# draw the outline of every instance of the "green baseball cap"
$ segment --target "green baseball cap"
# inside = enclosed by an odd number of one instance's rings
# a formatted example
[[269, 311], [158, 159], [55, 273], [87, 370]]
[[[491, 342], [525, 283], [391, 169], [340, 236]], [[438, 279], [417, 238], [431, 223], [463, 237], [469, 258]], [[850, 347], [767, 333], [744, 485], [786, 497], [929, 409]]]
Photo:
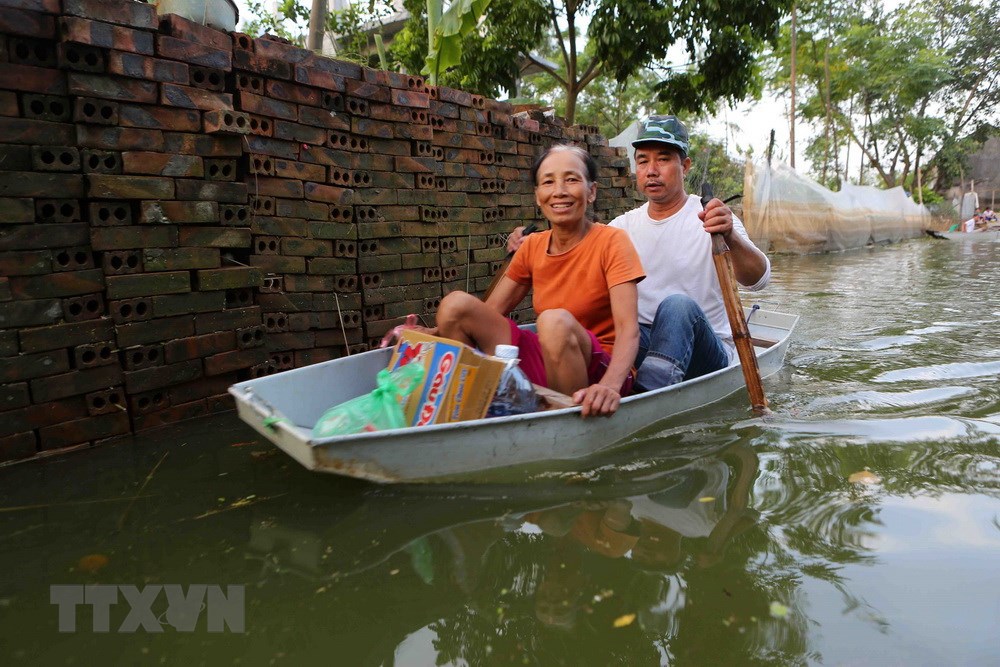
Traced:
[[644, 120], [641, 124], [639, 136], [632, 142], [633, 148], [643, 143], [648, 143], [652, 142], [669, 144], [678, 147], [682, 153], [682, 157], [686, 157], [689, 149], [689, 137], [687, 129], [681, 121], [674, 115], [653, 115]]

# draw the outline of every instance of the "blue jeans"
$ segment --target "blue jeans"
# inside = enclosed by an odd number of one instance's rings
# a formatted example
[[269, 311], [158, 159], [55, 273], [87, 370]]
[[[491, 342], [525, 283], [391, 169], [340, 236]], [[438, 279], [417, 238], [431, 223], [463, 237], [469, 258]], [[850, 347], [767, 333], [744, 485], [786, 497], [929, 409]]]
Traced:
[[651, 325], [640, 324], [640, 348], [635, 362], [638, 370], [636, 381], [637, 389], [651, 390], [701, 376], [728, 366], [729, 362], [728, 351], [707, 321], [705, 314], [695, 301], [685, 295], [675, 294], [667, 297], [660, 303]]

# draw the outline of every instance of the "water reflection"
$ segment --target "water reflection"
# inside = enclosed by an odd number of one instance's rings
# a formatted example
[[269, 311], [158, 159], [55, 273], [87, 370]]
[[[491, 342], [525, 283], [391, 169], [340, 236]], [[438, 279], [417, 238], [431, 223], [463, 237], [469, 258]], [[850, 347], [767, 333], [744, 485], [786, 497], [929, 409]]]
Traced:
[[[804, 646], [801, 612], [797, 622], [765, 616], [776, 596], [794, 606], [794, 585], [763, 585], [746, 564], [757, 555], [746, 536], [760, 538], [759, 513], [749, 505], [758, 469], [758, 457], [748, 445], [737, 444], [674, 467], [618, 477], [613, 485], [592, 488], [540, 485], [513, 497], [511, 489], [480, 490], [476, 499], [460, 498], [467, 513], [456, 514], [455, 501], [461, 490], [381, 492], [337, 522], [310, 529], [300, 516], [276, 521], [271, 512], [252, 521], [247, 554], [277, 572], [293, 573], [334, 589], [367, 591], [370, 578], [389, 571], [394, 588], [423, 583], [428, 601], [450, 590], [460, 591], [451, 608], [434, 606], [435, 621], [420, 625], [419, 615], [397, 640], [405, 655], [396, 654], [392, 664], [413, 664], [406, 652], [423, 650], [429, 637], [443, 664], [513, 664], [528, 652], [538, 664], [647, 664], [683, 654], [693, 658], [708, 648], [698, 639], [706, 624], [744, 634], [763, 647]], [[739, 559], [725, 558], [735, 542]]]
[[[659, 425], [627, 446], [597, 458], [528, 470], [510, 484], [404, 488], [379, 486], [308, 473], [231, 417], [216, 417], [148, 434], [121, 448], [104, 448], [38, 465], [0, 469], [0, 655], [6, 664], [79, 664], [97, 656], [112, 663], [423, 665], [577, 665], [994, 664], [999, 662], [996, 554], [1000, 546], [1000, 389], [995, 380], [1000, 353], [992, 323], [1000, 309], [1000, 253], [929, 241], [820, 257], [782, 257], [761, 306], [803, 315], [784, 370], [766, 382], [774, 416], [750, 420], [742, 394]], [[50, 584], [246, 584], [247, 634], [179, 633], [58, 633], [48, 590]], [[114, 609], [113, 629], [127, 611]]]

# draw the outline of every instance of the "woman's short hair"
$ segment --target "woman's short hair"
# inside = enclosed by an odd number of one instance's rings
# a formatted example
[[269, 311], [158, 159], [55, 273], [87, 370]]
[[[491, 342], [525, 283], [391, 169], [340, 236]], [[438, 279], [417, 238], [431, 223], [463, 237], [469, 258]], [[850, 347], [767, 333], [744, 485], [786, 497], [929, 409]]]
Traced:
[[580, 147], [567, 144], [556, 144], [551, 146], [544, 151], [537, 157], [532, 165], [530, 172], [532, 183], [537, 184], [537, 176], [541, 165], [548, 156], [555, 152], [562, 151], [567, 151], [573, 153], [582, 160], [585, 165], [586, 173], [586, 177], [588, 185], [596, 182], [598, 178], [598, 166], [595, 160], [587, 151]]

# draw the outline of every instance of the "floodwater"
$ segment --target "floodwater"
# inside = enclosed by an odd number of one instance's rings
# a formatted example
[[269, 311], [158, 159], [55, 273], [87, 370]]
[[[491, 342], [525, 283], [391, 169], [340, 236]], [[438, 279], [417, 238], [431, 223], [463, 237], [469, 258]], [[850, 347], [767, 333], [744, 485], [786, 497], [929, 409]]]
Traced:
[[[386, 487], [307, 472], [229, 414], [145, 434], [129, 445], [102, 448], [49, 461], [0, 469], [0, 660], [5, 664], [332, 665], [980, 665], [1000, 663], [1000, 396], [999, 245], [925, 239], [832, 255], [775, 258], [775, 280], [757, 303], [802, 316], [783, 371], [765, 383], [775, 414], [764, 420], [750, 418], [743, 394], [671, 421], [638, 445], [554, 471], [533, 471], [526, 482], [487, 486]], [[176, 590], [195, 602], [184, 617]]]

